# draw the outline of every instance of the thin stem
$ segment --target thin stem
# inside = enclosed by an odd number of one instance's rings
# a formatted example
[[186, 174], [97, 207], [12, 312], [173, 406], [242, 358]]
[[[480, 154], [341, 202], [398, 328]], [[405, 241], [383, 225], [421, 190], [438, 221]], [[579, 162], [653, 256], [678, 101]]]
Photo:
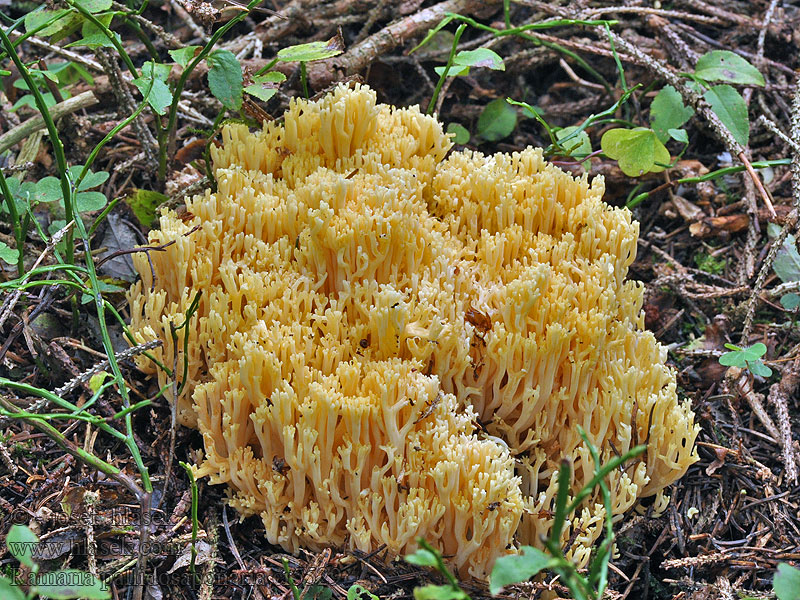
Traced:
[[[673, 180], [663, 184], [647, 192], [643, 192], [635, 197], [626, 204], [626, 208], [632, 209], [653, 194], [675, 185], [689, 183], [699, 183], [715, 179], [725, 175], [737, 173], [746, 170], [746, 166], [742, 164], [718, 169], [697, 177], [689, 177]], [[791, 159], [774, 159], [776, 160], [756, 161], [751, 163], [751, 168], [758, 169], [791, 164]]]
[[[80, 414], [82, 410], [81, 408], [55, 394], [46, 390], [0, 377], [0, 386], [8, 387], [46, 400], [72, 413]], [[96, 424], [101, 430], [115, 438], [121, 440], [125, 440], [125, 435], [101, 419]]]
[[451, 48], [447, 63], [438, 81], [432, 97], [427, 109], [426, 114], [431, 115], [436, 105], [437, 100], [442, 88], [444, 82], [453, 64], [459, 40], [467, 26], [466, 24], [461, 24], [456, 31]]
[[125, 119], [116, 125], [93, 149], [86, 160], [85, 164], [74, 184], [75, 190], [79, 189], [80, 184], [88, 173], [91, 166], [97, 157], [101, 149], [119, 133], [123, 129], [129, 125], [144, 109], [147, 105], [155, 80], [155, 73], [153, 70], [151, 81], [142, 101], [134, 112]]
[[25, 232], [21, 224], [14, 197], [9, 188], [5, 176], [0, 168], [0, 189], [5, 199], [11, 222], [17, 247], [17, 268], [19, 277], [24, 276], [24, 248]]
[[627, 92], [628, 89], [624, 72], [621, 61], [617, 52], [616, 51], [612, 35], [611, 34], [610, 26], [607, 23], [603, 26], [607, 33], [610, 47], [620, 78], [620, 82], [623, 92]]
[[141, 490], [134, 480], [112, 465], [92, 454], [75, 445], [70, 441], [57, 429], [44, 420], [38, 415], [30, 415], [18, 411], [16, 406], [0, 396], [0, 405], [4, 406], [0, 410], [0, 415], [9, 418], [19, 419], [24, 421], [44, 433], [65, 451], [97, 470], [107, 475], [120, 483], [135, 495], [141, 494]]
[[211, 51], [216, 43], [233, 27], [247, 16], [250, 10], [259, 4], [264, 0], [251, 0], [247, 5], [247, 11], [243, 11], [237, 15], [214, 33], [208, 42], [182, 72], [174, 89], [172, 103], [170, 107], [167, 128], [168, 143], [166, 148], [161, 148], [161, 153], [159, 159], [159, 180], [164, 180], [166, 176], [166, 159], [167, 153], [174, 154], [177, 131], [176, 126], [177, 121], [178, 103], [189, 76], [197, 66]]
[[447, 16], [446, 20], [458, 20], [468, 24], [480, 30], [488, 32], [498, 37], [514, 35], [538, 45], [546, 47], [561, 53], [571, 58], [582, 68], [604, 86], [607, 92], [611, 93], [613, 89], [609, 82], [580, 56], [574, 52], [554, 42], [542, 40], [525, 32], [531, 30], [549, 29], [555, 27], [577, 25], [594, 26], [615, 25], [619, 21], [609, 20], [593, 20], [589, 21], [577, 19], [560, 19], [531, 24], [510, 29], [498, 29], [480, 23], [471, 18], [461, 15], [453, 14]]
[[309, 92], [307, 78], [308, 80], [307, 74], [306, 61], [300, 61], [300, 74], [301, 82], [305, 98], [308, 99], [310, 96]]
[[199, 530], [198, 512], [199, 498], [198, 488], [194, 473], [190, 465], [182, 461], [179, 464], [186, 472], [190, 482], [191, 496], [191, 519], [192, 523], [191, 542], [191, 553], [190, 572], [195, 576], [195, 566], [197, 554], [196, 544]]
[[[56, 127], [45, 101], [39, 89], [27, 68], [20, 59], [6, 33], [0, 29], [0, 41], [20, 73], [34, 97], [37, 107], [45, 122], [56, 159], [59, 173], [65, 211], [65, 218], [67, 222], [72, 221], [74, 217], [72, 200], [73, 194], [70, 184], [68, 169], [63, 146]], [[66, 259], [70, 264], [74, 264], [74, 244], [72, 230], [66, 235]]]
[[261, 75], [267, 72], [274, 67], [277, 63], [279, 59], [278, 58], [274, 58], [273, 60], [268, 63], [260, 69], [254, 74], [254, 77]]
[[301, 595], [299, 589], [292, 578], [287, 558], [282, 558], [282, 563], [285, 575], [290, 585], [294, 600], [301, 600]]
[[102, 31], [112, 44], [122, 58], [134, 78], [138, 78], [139, 74], [130, 57], [124, 48], [116, 35], [112, 32], [88, 10], [73, 0], [65, 0], [69, 5], [76, 10], [86, 19]]

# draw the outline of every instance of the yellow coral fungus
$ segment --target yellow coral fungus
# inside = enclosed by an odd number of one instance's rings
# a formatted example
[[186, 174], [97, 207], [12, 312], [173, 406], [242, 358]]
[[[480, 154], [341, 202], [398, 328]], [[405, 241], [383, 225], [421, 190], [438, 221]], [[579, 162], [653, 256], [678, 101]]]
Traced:
[[[411, 551], [420, 535], [449, 556], [462, 573], [485, 576], [494, 559], [520, 543], [536, 544], [550, 528], [558, 465], [564, 456], [573, 460], [573, 494], [592, 478], [595, 466], [576, 429], [582, 426], [605, 460], [647, 440], [646, 456], [609, 475], [614, 515], [620, 515], [642, 497], [655, 494], [682, 475], [692, 461], [697, 430], [688, 406], [677, 401], [674, 375], [664, 364], [665, 352], [643, 327], [641, 284], [624, 280], [635, 254], [638, 229], [628, 212], [602, 203], [603, 180], [576, 180], [543, 160], [540, 149], [490, 156], [468, 151], [447, 154], [451, 144], [438, 123], [417, 110], [379, 105], [368, 87], [340, 87], [320, 101], [294, 100], [284, 118], [252, 134], [243, 125], [225, 128], [223, 145], [213, 151], [219, 190], [186, 200], [189, 221], [165, 211], [150, 243], [176, 242], [164, 251], [135, 259], [141, 279], [131, 291], [132, 328], [139, 341], [161, 338], [166, 344], [157, 354], [171, 364], [170, 322], [180, 323], [196, 291], [203, 291], [187, 345], [189, 376], [183, 395], [176, 400], [182, 422], [202, 432], [206, 454], [196, 473], [231, 487], [232, 503], [244, 514], [260, 514], [269, 540], [291, 551], [333, 545], [369, 551], [385, 543], [394, 554]], [[604, 508], [596, 496], [586, 500], [564, 534], [573, 538], [572, 556], [583, 564], [601, 529]]]

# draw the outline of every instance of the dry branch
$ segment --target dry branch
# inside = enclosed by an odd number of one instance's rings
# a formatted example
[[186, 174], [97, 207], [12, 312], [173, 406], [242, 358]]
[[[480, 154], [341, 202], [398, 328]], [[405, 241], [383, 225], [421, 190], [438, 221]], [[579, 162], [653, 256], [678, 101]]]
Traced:
[[[4, 134], [0, 136], [0, 154], [12, 147], [17, 143], [34, 133], [45, 128], [45, 122], [41, 114], [37, 114]], [[54, 121], [82, 109], [95, 105], [99, 102], [92, 91], [87, 91], [63, 101], [50, 108], [50, 112]]]

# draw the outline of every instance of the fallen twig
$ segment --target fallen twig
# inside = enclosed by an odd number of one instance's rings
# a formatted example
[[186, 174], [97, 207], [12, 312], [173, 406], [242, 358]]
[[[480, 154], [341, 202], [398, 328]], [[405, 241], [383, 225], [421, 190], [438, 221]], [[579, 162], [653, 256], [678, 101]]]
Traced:
[[768, 272], [772, 266], [779, 250], [790, 233], [800, 223], [800, 152], [797, 151], [800, 147], [800, 81], [796, 85], [792, 108], [791, 147], [793, 151], [792, 166], [793, 209], [788, 217], [779, 234], [773, 241], [771, 249], [763, 262], [747, 305], [747, 311], [743, 327], [742, 338], [744, 344], [749, 335], [756, 309], [756, 301], [759, 296]]
[[308, 64], [308, 75], [310, 84], [317, 89], [322, 89], [338, 78], [340, 73], [345, 76], [351, 76], [362, 72], [377, 57], [392, 51], [410, 38], [435, 26], [449, 13], [470, 14], [490, 4], [496, 4], [497, 0], [489, 2], [482, 0], [448, 0], [412, 14], [385, 27], [349, 49], [342, 55], [323, 61]]
[[[53, 392], [55, 394], [59, 396], [64, 396], [79, 386], [89, 381], [93, 375], [105, 369], [108, 365], [107, 359], [97, 363]], [[117, 361], [127, 359], [162, 345], [161, 340], [151, 340], [151, 341], [132, 347], [120, 352], [116, 355]]]
[[[45, 128], [45, 122], [41, 114], [37, 114], [29, 119], [0, 136], [0, 153], [4, 152], [20, 141], [34, 133]], [[49, 109], [52, 117], [54, 121], [80, 110], [94, 105], [99, 102], [92, 91], [87, 91], [78, 95], [60, 102]]]
[[771, 405], [775, 408], [778, 420], [778, 426], [780, 430], [783, 455], [787, 481], [794, 486], [798, 481], [797, 455], [792, 438], [792, 429], [788, 405], [789, 399], [795, 397], [800, 385], [800, 358], [791, 363], [781, 369], [782, 376], [779, 381], [771, 385], [767, 398]]

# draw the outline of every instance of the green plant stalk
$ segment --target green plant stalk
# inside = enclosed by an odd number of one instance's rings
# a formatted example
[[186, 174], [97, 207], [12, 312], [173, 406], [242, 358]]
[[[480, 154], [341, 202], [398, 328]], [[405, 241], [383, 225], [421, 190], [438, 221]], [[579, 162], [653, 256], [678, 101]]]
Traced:
[[120, 419], [142, 408], [149, 406], [153, 404], [152, 400], [147, 399], [138, 402], [114, 414], [110, 419], [115, 420]]
[[599, 113], [591, 115], [584, 120], [576, 129], [567, 136], [561, 140], [556, 139], [555, 133], [549, 125], [528, 103], [507, 98], [507, 103], [526, 108], [533, 114], [535, 119], [545, 128], [551, 140], [551, 146], [545, 149], [545, 155], [551, 154], [556, 150], [563, 152], [565, 149], [563, 144], [576, 137], [590, 126], [596, 123], [603, 123], [606, 117], [615, 113], [618, 108], [622, 105], [639, 86], [638, 85], [628, 89], [611, 107]]
[[274, 58], [274, 59], [258, 70], [254, 75], [254, 77], [262, 75], [270, 70], [277, 64], [279, 60], [278, 58]]
[[[138, 117], [147, 105], [155, 80], [155, 74], [153, 73], [150, 84], [142, 101], [133, 113], [115, 126], [93, 149], [87, 158], [84, 166], [76, 180], [73, 184], [76, 190], [79, 188], [80, 184], [88, 173], [92, 164], [94, 163], [101, 149], [123, 129], [129, 125], [134, 119]], [[107, 215], [107, 210], [102, 213]]]
[[2, 11], [0, 11], [0, 19], [4, 20], [2, 21], [11, 25], [15, 23], [15, 22], [12, 18], [7, 15]]
[[[551, 141], [551, 146], [562, 151], [564, 150], [560, 142], [557, 138], [553, 129], [539, 113], [535, 109], [525, 102], [516, 101], [510, 98], [506, 98], [506, 101], [510, 104], [520, 106], [527, 109], [532, 114], [534, 119], [541, 125], [542, 125]], [[572, 134], [565, 139], [573, 137], [573, 134]]]
[[621, 456], [616, 456], [598, 470], [588, 484], [580, 491], [569, 505], [567, 509], [567, 514], [570, 514], [578, 508], [583, 499], [590, 495], [594, 487], [598, 485], [610, 472], [629, 460], [645, 452], [648, 448], [644, 443], [633, 448]]
[[285, 575], [292, 591], [293, 596], [293, 600], [301, 600], [301, 596], [300, 592], [291, 576], [288, 560], [284, 556], [281, 559]]
[[435, 107], [444, 82], [453, 64], [458, 44], [463, 33], [467, 26], [466, 24], [461, 24], [456, 30], [448, 59], [444, 69], [438, 81], [432, 97], [426, 111], [426, 115], [431, 115]]
[[[106, 302], [106, 308], [117, 320], [120, 325], [127, 340], [134, 346], [139, 343], [133, 335], [129, 327], [117, 310], [112, 304]], [[170, 369], [160, 361], [149, 351], [146, 351], [141, 354], [150, 360], [166, 373], [168, 377], [172, 377], [172, 370]]]
[[94, 415], [80, 414], [52, 413], [31, 413], [24, 411], [19, 411], [5, 416], [11, 415], [15, 419], [22, 419], [26, 420], [39, 419], [44, 421], [59, 420], [69, 420], [82, 421], [95, 426], [102, 422], [103, 418]]
[[435, 28], [431, 29], [425, 39], [412, 50], [412, 52], [420, 47], [432, 38], [434, 34], [450, 22], [454, 20], [459, 20], [476, 28], [490, 33], [498, 37], [514, 35], [531, 42], [551, 49], [571, 58], [582, 68], [604, 86], [608, 93], [612, 93], [612, 87], [608, 81], [579, 55], [556, 43], [542, 40], [525, 32], [531, 30], [542, 30], [560, 26], [583, 25], [615, 25], [619, 21], [609, 20], [599, 20], [587, 21], [575, 19], [561, 19], [540, 23], [536, 23], [509, 29], [497, 29], [480, 23], [471, 18], [454, 13], [447, 13], [445, 17]]
[[72, 281], [68, 281], [60, 279], [50, 279], [46, 280], [37, 280], [28, 282], [21, 284], [15, 288], [11, 286], [4, 286], [5, 289], [11, 288], [14, 289], [26, 290], [38, 287], [47, 286], [62, 285], [73, 288], [77, 291], [83, 293], [87, 293], [87, 289], [86, 286], [80, 283]]
[[[602, 594], [607, 582], [607, 573], [613, 539], [613, 526], [611, 514], [611, 497], [604, 479], [608, 474], [625, 462], [646, 450], [644, 445], [637, 446], [621, 456], [614, 458], [605, 465], [601, 465], [597, 451], [589, 441], [583, 429], [578, 429], [586, 443], [595, 462], [595, 474], [591, 481], [579, 491], [571, 503], [567, 504], [571, 471], [571, 466], [568, 460], [562, 461], [558, 477], [558, 490], [556, 500], [556, 509], [550, 537], [545, 543], [546, 548], [560, 563], [551, 569], [559, 574], [575, 600], [602, 599]], [[567, 517], [579, 507], [581, 501], [589, 495], [599, 484], [604, 501], [606, 536], [593, 563], [588, 580], [578, 573], [573, 564], [564, 557], [560, 544], [560, 539]], [[596, 585], [599, 591], [595, 593], [592, 587]]]
[[304, 95], [307, 100], [310, 96], [308, 87], [306, 61], [300, 61], [300, 77]]
[[93, 406], [106, 390], [110, 388], [114, 385], [114, 381], [112, 379], [111, 381], [104, 383], [92, 396], [87, 402], [80, 407], [82, 411], [88, 411], [89, 408]]
[[180, 466], [184, 468], [190, 481], [191, 497], [191, 518], [192, 522], [191, 543], [191, 554], [190, 571], [194, 577], [197, 553], [196, 545], [199, 528], [198, 513], [199, 495], [197, 483], [192, 468], [186, 462], [180, 461]]
[[[603, 498], [605, 513], [605, 538], [599, 549], [596, 557], [592, 564], [589, 574], [589, 587], [596, 587], [596, 598], [602, 598], [607, 584], [608, 565], [611, 553], [611, 545], [614, 539], [613, 525], [611, 514], [612, 509], [610, 493], [604, 477], [599, 480], [599, 484]], [[578, 431], [589, 449], [595, 464], [596, 476], [603, 472], [604, 468], [601, 464], [600, 458], [596, 448], [589, 440], [587, 434], [579, 424]]]
[[[31, 282], [27, 281], [30, 277], [54, 271], [66, 271], [71, 270], [78, 272], [85, 273], [85, 269], [77, 265], [57, 264], [59, 265], [50, 265], [37, 268], [16, 279], [4, 282], [0, 282], [0, 290], [9, 289], [16, 289], [21, 286], [33, 287], [37, 284], [41, 284], [42, 280], [38, 280]], [[63, 280], [47, 280], [44, 284], [58, 284], [63, 283]]]
[[[182, 328], [184, 329], [183, 349], [183, 370], [180, 384], [177, 391], [178, 396], [182, 393], [186, 384], [188, 377], [188, 354], [187, 350], [189, 343], [189, 334], [190, 330], [189, 325], [191, 319], [197, 311], [202, 292], [198, 291], [195, 295], [187, 310], [184, 323], [174, 329], [176, 331]], [[173, 343], [178, 344], [173, 333]]]
[[166, 147], [160, 148], [158, 177], [161, 182], [166, 178], [167, 153], [174, 154], [175, 146], [175, 140], [177, 133], [176, 127], [178, 106], [182, 92], [191, 73], [197, 66], [208, 55], [219, 40], [232, 28], [247, 16], [251, 10], [264, 0], [252, 0], [246, 5], [247, 11], [241, 12], [216, 31], [194, 59], [190, 62], [180, 75], [173, 94], [173, 100], [169, 110], [166, 131], [168, 140]]
[[628, 88], [622, 64], [615, 47], [609, 24], [605, 22], [604, 26], [608, 39], [611, 51], [618, 71], [623, 92], [627, 92]]
[[159, 61], [159, 55], [158, 51], [153, 44], [150, 38], [143, 30], [139, 24], [128, 17], [126, 13], [120, 11], [120, 12], [116, 14], [121, 14], [124, 22], [135, 34], [144, 45], [154, 62]]
[[[87, 232], [79, 214], [73, 212], [72, 196], [73, 190], [70, 183], [64, 148], [52, 118], [39, 90], [29, 73], [11, 46], [8, 37], [0, 30], [0, 38], [35, 97], [37, 106], [44, 120], [48, 130], [61, 177], [62, 193], [64, 197], [66, 218], [67, 222], [74, 220], [80, 236], [83, 240], [88, 275], [92, 286], [103, 343], [113, 375], [123, 400], [123, 405], [126, 409], [130, 404], [128, 390], [115, 356], [105, 320], [105, 304], [101, 294], [92, 256]], [[131, 415], [127, 414], [125, 418], [126, 431], [125, 442], [142, 477], [142, 486], [148, 494], [153, 492], [148, 470], [143, 462], [133, 435]], [[74, 245], [71, 230], [67, 235], [67, 261], [74, 264]]]
[[510, 0], [503, 0], [504, 23], [506, 29], [511, 29], [510, 16]]
[[568, 141], [574, 136], [578, 135], [592, 125], [596, 123], [603, 123], [605, 118], [615, 113], [620, 106], [622, 106], [639, 86], [639, 85], [630, 88], [611, 106], [607, 109], [596, 114], [591, 115], [584, 120], [584, 122], [579, 125], [576, 130], [566, 137], [558, 142], [562, 144]]
[[[635, 207], [654, 193], [669, 186], [686, 183], [699, 183], [715, 179], [725, 175], [737, 173], [746, 170], [745, 165], [735, 165], [712, 171], [701, 176], [681, 178], [668, 183], [663, 184], [652, 190], [639, 194], [626, 204], [626, 207], [630, 209]], [[776, 160], [757, 161], [750, 163], [754, 169], [758, 169], [777, 166], [790, 165], [792, 159], [774, 159]]]
[[434, 28], [430, 29], [425, 38], [415, 47], [411, 51], [412, 53], [431, 40], [435, 34], [448, 24], [454, 20], [460, 20], [472, 26], [499, 36], [506, 35], [515, 35], [519, 32], [531, 30], [543, 30], [561, 26], [588, 25], [586, 26], [607, 25], [615, 25], [620, 22], [616, 20], [593, 20], [589, 21], [577, 19], [558, 19], [537, 23], [530, 24], [516, 28], [500, 30], [480, 23], [471, 18], [455, 13], [447, 12], [444, 17]]
[[21, 224], [15, 201], [1, 168], [0, 170], [0, 191], [3, 195], [10, 215], [13, 232], [17, 247], [17, 269], [19, 278], [24, 275], [24, 251], [25, 231]]
[[74, 0], [64, 0], [70, 7], [76, 10], [86, 19], [98, 28], [109, 40], [115, 48], [125, 63], [127, 68], [135, 78], [140, 76], [132, 60], [117, 37], [100, 21], [89, 11]]
[[[80, 414], [83, 409], [47, 390], [26, 384], [10, 380], [0, 376], [0, 386], [6, 387], [27, 393], [27, 394], [45, 399], [74, 414]], [[125, 441], [125, 434], [112, 427], [104, 419], [100, 419], [95, 423], [102, 431], [121, 441]]]
[[638, 197], [639, 190], [643, 187], [644, 183], [640, 181], [634, 186], [628, 194], [625, 205], [628, 206], [632, 202], [633, 198]]
[[110, 476], [121, 475], [121, 471], [112, 465], [92, 454], [70, 443], [59, 430], [50, 425], [47, 421], [43, 420], [44, 415], [33, 415], [28, 413], [15, 411], [14, 406], [0, 395], [0, 403], [3, 407], [0, 411], [0, 415], [9, 418], [22, 420], [44, 433], [64, 450], [97, 470]]
[[71, 288], [76, 292], [84, 294], [91, 293], [92, 290], [87, 286], [85, 282], [68, 281], [66, 280], [57, 279], [55, 280], [41, 280], [29, 281], [19, 285], [15, 289], [25, 290], [48, 285], [62, 285]]
[[568, 513], [566, 506], [570, 483], [571, 473], [571, 465], [569, 460], [565, 458], [561, 462], [558, 475], [557, 484], [556, 508], [553, 523], [551, 527], [551, 534], [546, 546], [554, 556], [561, 556], [560, 538]]
[[113, 209], [122, 201], [122, 197], [118, 197], [110, 201], [107, 205], [101, 212], [94, 220], [88, 232], [90, 237], [94, 235], [95, 231]]
[[[57, 130], [43, 97], [26, 66], [22, 62], [4, 31], [0, 31], [0, 41], [28, 86], [29, 90], [34, 96], [35, 102], [45, 122], [58, 167], [65, 211], [65, 218], [68, 223], [74, 219], [72, 195], [64, 149]], [[66, 246], [67, 262], [74, 265], [74, 246], [73, 233], [70, 229], [66, 236]]]
[[436, 568], [447, 580], [451, 587], [458, 590], [461, 589], [457, 580], [453, 574], [447, 568], [443, 561], [441, 554], [437, 551], [423, 538], [419, 538], [417, 541], [420, 546], [429, 552], [435, 557], [436, 563]]

